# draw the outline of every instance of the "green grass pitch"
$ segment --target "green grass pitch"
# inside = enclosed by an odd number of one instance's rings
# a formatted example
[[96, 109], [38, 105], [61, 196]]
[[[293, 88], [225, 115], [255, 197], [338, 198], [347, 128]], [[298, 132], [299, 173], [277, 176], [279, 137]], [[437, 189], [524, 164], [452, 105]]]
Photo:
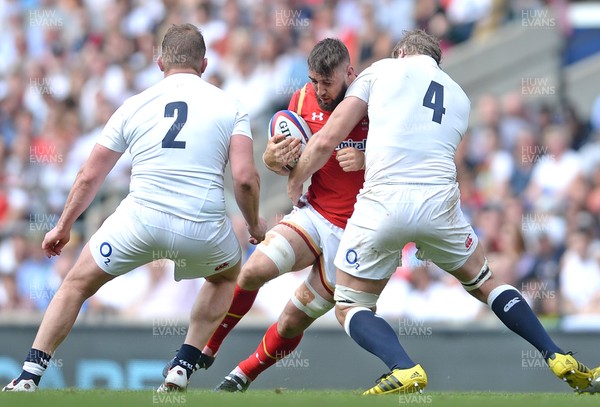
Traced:
[[422, 394], [390, 395], [370, 397], [362, 396], [359, 391], [321, 391], [317, 390], [295, 391], [288, 391], [284, 389], [251, 391], [241, 394], [215, 393], [211, 391], [191, 390], [186, 393], [178, 393], [158, 394], [150, 390], [135, 391], [85, 390], [42, 390], [35, 393], [0, 393], [0, 407], [66, 407], [70, 406], [85, 407], [117, 407], [124, 406], [169, 407], [227, 407], [231, 406], [242, 407], [337, 407], [420, 406], [443, 407], [447, 406], [500, 407], [515, 407], [520, 406], [535, 407], [596, 406], [600, 405], [600, 395], [582, 395], [563, 393], [513, 393], [483, 392], [463, 393], [441, 392], [426, 392]]

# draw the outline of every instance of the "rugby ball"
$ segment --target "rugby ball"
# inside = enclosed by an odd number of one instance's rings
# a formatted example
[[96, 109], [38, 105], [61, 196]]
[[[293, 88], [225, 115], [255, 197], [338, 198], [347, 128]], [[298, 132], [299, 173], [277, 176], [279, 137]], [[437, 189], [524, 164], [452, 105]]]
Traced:
[[[276, 134], [282, 134], [286, 137], [293, 137], [299, 139], [301, 143], [301, 150], [302, 152], [312, 134], [312, 133], [308, 125], [304, 119], [295, 112], [288, 110], [280, 110], [273, 115], [269, 123], [268, 134], [269, 139]], [[286, 165], [286, 168], [290, 170], [297, 164], [297, 160]]]

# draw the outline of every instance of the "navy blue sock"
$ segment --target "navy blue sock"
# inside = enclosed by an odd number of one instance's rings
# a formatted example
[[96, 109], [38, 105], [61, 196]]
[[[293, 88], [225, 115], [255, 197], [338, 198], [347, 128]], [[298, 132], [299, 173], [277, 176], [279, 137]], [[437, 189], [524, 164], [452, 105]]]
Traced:
[[171, 367], [178, 365], [186, 369], [188, 380], [194, 371], [198, 369], [197, 365], [200, 358], [202, 354], [201, 350], [191, 345], [183, 344], [178, 351], [173, 362]]
[[51, 357], [52, 356], [42, 351], [37, 349], [31, 348], [25, 360], [22, 373], [20, 375], [16, 380], [17, 383], [22, 380], [33, 380], [36, 385], [39, 385], [40, 380], [43, 373], [48, 366]]
[[401, 345], [399, 341], [396, 333], [390, 325], [383, 319], [368, 309], [364, 309], [356, 312], [352, 315], [348, 325], [348, 334], [353, 340], [363, 348], [381, 359], [391, 370], [411, 368], [416, 365], [411, 359]]
[[525, 300], [517, 290], [513, 287], [507, 285], [496, 287], [502, 292], [492, 299], [490, 306], [493, 311], [498, 317], [507, 327], [533, 345], [542, 355], [546, 359], [556, 352], [564, 354], [564, 351], [555, 344], [541, 324]]

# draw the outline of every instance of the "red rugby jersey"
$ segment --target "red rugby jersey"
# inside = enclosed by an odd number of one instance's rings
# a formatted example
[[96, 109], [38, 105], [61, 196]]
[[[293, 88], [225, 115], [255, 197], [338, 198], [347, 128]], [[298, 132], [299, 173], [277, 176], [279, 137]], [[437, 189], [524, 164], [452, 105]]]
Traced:
[[[346, 147], [352, 146], [364, 152], [368, 129], [368, 120], [365, 116], [350, 133], [348, 137], [339, 145], [323, 167], [313, 174], [307, 196], [309, 203], [325, 218], [338, 227], [345, 228], [348, 219], [352, 214], [357, 195], [364, 182], [364, 171], [344, 172], [335, 158], [337, 150]], [[321, 110], [318, 104], [315, 92], [312, 84], [308, 83], [293, 94], [289, 104], [288, 109], [297, 113], [305, 119], [313, 134], [320, 130], [328, 119], [331, 112]]]

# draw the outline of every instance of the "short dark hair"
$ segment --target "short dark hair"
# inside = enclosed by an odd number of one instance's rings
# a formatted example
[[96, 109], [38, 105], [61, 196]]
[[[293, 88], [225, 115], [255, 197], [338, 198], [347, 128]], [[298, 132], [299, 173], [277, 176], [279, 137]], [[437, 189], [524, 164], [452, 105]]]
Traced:
[[437, 38], [420, 29], [409, 31], [404, 31], [402, 37], [398, 43], [397, 43], [392, 52], [392, 58], [397, 58], [400, 50], [403, 50], [406, 55], [426, 55], [432, 57], [437, 63], [439, 65], [442, 58], [442, 52]]
[[161, 56], [164, 68], [166, 70], [174, 68], [191, 68], [200, 73], [206, 53], [206, 45], [202, 34], [197, 27], [188, 23], [178, 25], [172, 25], [165, 34], [161, 46]]
[[338, 39], [331, 38], [327, 38], [320, 41], [315, 45], [310, 54], [307, 61], [309, 70], [326, 77], [331, 76], [334, 70], [342, 64], [350, 64], [350, 58], [348, 50], [344, 43]]

